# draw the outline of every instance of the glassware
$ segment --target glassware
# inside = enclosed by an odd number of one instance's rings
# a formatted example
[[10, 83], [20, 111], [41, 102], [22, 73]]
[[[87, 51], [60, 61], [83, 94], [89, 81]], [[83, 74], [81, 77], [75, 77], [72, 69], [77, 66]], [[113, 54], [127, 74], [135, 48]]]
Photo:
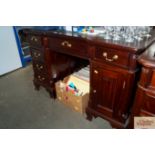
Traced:
[[144, 35], [144, 37], [149, 38], [151, 37], [151, 34], [150, 33], [152, 29], [150, 26], [146, 26], [145, 28], [145, 32], [146, 32]]
[[135, 34], [134, 38], [138, 41], [141, 41], [145, 38], [143, 38], [145, 33], [147, 33], [143, 31], [145, 31], [145, 28], [141, 26], [137, 26], [136, 31], [135, 29]]
[[106, 30], [104, 37], [106, 39], [108, 39], [106, 40], [112, 39], [112, 34], [113, 30], [112, 26], [105, 26], [105, 30]]
[[134, 32], [131, 26], [130, 26], [126, 28], [126, 34], [125, 41], [130, 43], [134, 41]]
[[116, 26], [112, 28], [114, 29], [113, 36], [113, 40], [117, 40], [116, 41], [121, 39], [120, 33], [122, 28], [121, 26]]
[[126, 37], [126, 32], [127, 26], [122, 26], [122, 28], [120, 34], [122, 39], [125, 39]]
[[131, 43], [132, 42], [139, 41], [137, 42], [144, 40], [142, 39], [151, 37], [150, 31], [151, 33], [152, 28], [148, 26], [105, 26], [103, 27], [102, 27], [104, 31], [101, 34], [100, 32], [100, 36], [104, 38], [104, 39], [117, 41], [120, 40]]

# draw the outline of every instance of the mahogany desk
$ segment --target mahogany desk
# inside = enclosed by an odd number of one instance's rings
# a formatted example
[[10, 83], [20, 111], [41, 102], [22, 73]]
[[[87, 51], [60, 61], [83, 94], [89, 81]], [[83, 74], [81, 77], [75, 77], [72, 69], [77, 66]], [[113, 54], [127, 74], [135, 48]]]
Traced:
[[123, 41], [119, 41], [105, 40], [101, 37], [97, 36], [90, 36], [74, 33], [69, 32], [51, 31], [42, 31], [30, 29], [24, 29], [21, 33], [26, 39], [30, 44], [34, 73], [34, 79], [33, 81], [36, 89], [39, 90], [39, 87], [42, 86], [49, 92], [51, 97], [55, 98], [55, 82], [61, 79], [79, 69], [89, 64], [90, 64], [90, 97], [88, 106], [86, 110], [87, 119], [91, 120], [93, 116], [103, 118], [109, 121], [113, 127], [120, 128], [126, 128], [128, 121], [134, 101], [135, 94], [137, 86], [141, 71], [141, 65], [137, 61], [138, 56], [146, 50], [152, 43], [155, 39], [155, 32], [152, 30], [152, 37], [141, 42], [127, 43]]

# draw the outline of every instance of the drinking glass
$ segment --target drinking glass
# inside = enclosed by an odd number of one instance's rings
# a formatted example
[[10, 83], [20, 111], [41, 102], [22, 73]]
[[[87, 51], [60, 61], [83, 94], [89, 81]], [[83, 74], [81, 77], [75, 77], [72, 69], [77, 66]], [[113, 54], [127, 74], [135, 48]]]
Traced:
[[120, 26], [116, 26], [114, 27], [113, 40], [120, 40], [121, 38], [121, 34], [120, 36], [122, 27]]
[[133, 30], [132, 26], [128, 26], [128, 28], [127, 26], [125, 32], [126, 30], [125, 34], [126, 32], [125, 41], [130, 43], [134, 41], [134, 28]]
[[111, 39], [112, 39], [113, 27], [111, 26], [105, 26], [106, 33], [105, 34], [104, 38], [108, 40]]

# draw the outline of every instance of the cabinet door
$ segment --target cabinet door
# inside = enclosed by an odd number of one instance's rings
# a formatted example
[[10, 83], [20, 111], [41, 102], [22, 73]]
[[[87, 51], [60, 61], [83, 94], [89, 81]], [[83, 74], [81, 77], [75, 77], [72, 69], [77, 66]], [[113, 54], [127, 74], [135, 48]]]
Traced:
[[118, 115], [118, 108], [120, 103], [119, 103], [123, 93], [122, 93], [124, 88], [125, 78], [123, 73], [113, 70], [109, 70], [105, 68], [92, 67], [92, 77], [91, 81], [92, 85], [92, 99], [94, 108], [99, 112], [109, 117], [113, 117], [116, 115]]

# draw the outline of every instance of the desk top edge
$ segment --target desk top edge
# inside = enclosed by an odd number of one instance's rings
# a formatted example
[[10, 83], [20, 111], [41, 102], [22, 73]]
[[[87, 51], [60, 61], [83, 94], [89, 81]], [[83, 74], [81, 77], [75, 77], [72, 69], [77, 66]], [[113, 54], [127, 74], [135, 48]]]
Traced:
[[140, 42], [128, 43], [122, 41], [118, 41], [106, 40], [98, 36], [94, 36], [82, 34], [70, 32], [60, 31], [43, 30], [29, 29], [22, 29], [21, 31], [25, 34], [37, 35], [46, 36], [51, 37], [49, 36], [57, 37], [61, 37], [76, 38], [86, 42], [89, 42], [91, 44], [99, 44], [104, 45], [108, 47], [111, 47], [117, 49], [125, 50], [136, 53], [137, 52], [141, 52], [145, 50], [155, 41], [155, 31], [152, 31], [151, 33], [152, 37], [150, 39], [144, 40]]

